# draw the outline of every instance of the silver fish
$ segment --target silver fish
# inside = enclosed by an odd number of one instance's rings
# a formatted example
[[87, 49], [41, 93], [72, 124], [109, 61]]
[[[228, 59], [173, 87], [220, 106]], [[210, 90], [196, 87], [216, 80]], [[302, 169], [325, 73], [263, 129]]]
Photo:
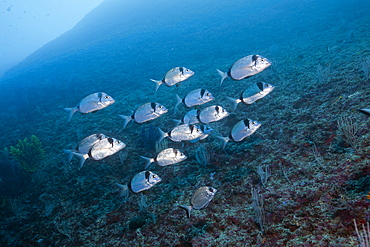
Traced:
[[370, 109], [364, 109], [366, 108], [362, 109], [359, 109], [358, 111], [369, 116], [370, 116]]
[[200, 137], [204, 134], [201, 130], [200, 128], [195, 125], [182, 124], [182, 125], [177, 126], [170, 131], [171, 132], [166, 133], [159, 129], [160, 135], [161, 135], [158, 141], [159, 144], [163, 138], [167, 137], [171, 140], [175, 142], [188, 141], [196, 139]]
[[250, 55], [245, 57], [244, 57], [235, 62], [231, 67], [228, 72], [223, 72], [217, 69], [217, 71], [221, 77], [221, 79], [220, 86], [221, 86], [225, 78], [228, 77], [232, 78], [234, 80], [239, 80], [250, 77], [261, 72], [265, 69], [269, 67], [271, 63], [268, 59], [263, 57], [259, 55]]
[[176, 103], [174, 109], [176, 110], [179, 104], [182, 103], [187, 107], [193, 107], [191, 106], [201, 105], [208, 102], [213, 100], [215, 98], [214, 97], [208, 90], [204, 89], [200, 88], [202, 89], [197, 89], [190, 92], [183, 98], [181, 99], [176, 93]]
[[190, 201], [190, 206], [183, 206], [185, 205], [178, 206], [181, 208], [185, 210], [187, 214], [187, 217], [190, 218], [192, 209], [201, 210], [199, 209], [204, 209], [207, 207], [217, 191], [218, 190], [212, 187], [205, 186], [197, 189], [193, 195]]
[[128, 184], [129, 185], [124, 185], [116, 183], [116, 184], [119, 188], [119, 195], [121, 196], [127, 193], [127, 189], [133, 192], [134, 193], [138, 193], [142, 191], [147, 190], [151, 188], [158, 183], [162, 181], [162, 179], [157, 175], [150, 171], [142, 171], [134, 176]]
[[68, 162], [70, 162], [73, 156], [73, 152], [82, 154], [86, 154], [91, 150], [92, 146], [103, 139], [107, 138], [107, 136], [103, 134], [99, 133], [100, 134], [93, 134], [87, 137], [86, 137], [80, 141], [75, 149], [66, 149], [63, 151], [69, 154], [69, 158]]
[[227, 111], [227, 110], [220, 106], [214, 105], [212, 106], [207, 107], [199, 112], [198, 116], [198, 120], [202, 123], [208, 123], [218, 121], [224, 118], [230, 114]]
[[188, 142], [195, 143], [196, 143], [196, 142], [204, 139], [208, 137], [209, 135], [213, 130], [212, 128], [206, 125], [201, 125], [200, 128], [204, 134], [198, 138], [195, 139]]
[[104, 108], [114, 103], [115, 101], [112, 97], [107, 94], [103, 92], [98, 92], [87, 96], [80, 101], [76, 107], [72, 108], [64, 108], [68, 113], [69, 111], [68, 118], [68, 122], [72, 118], [73, 114], [78, 111], [82, 114], [86, 114], [91, 112], [95, 112]]
[[200, 111], [199, 109], [193, 109], [185, 114], [181, 120], [179, 120], [173, 119], [174, 123], [175, 121], [177, 125], [182, 124], [194, 124], [199, 123], [198, 116], [198, 115]]
[[80, 169], [81, 169], [85, 161], [89, 158], [93, 160], [100, 160], [112, 155], [116, 153], [122, 149], [126, 147], [126, 144], [121, 141], [114, 138], [107, 137], [95, 143], [91, 148], [88, 153], [82, 153], [72, 152], [76, 157], [80, 158], [79, 170]]
[[168, 112], [168, 109], [162, 105], [158, 103], [151, 102], [140, 106], [135, 110], [134, 114], [130, 116], [120, 115], [119, 116], [124, 119], [123, 129], [124, 128], [125, 128], [128, 123], [132, 120], [133, 120], [138, 123], [142, 123], [155, 119]]
[[233, 110], [234, 112], [236, 108], [238, 104], [238, 103], [242, 102], [248, 105], [253, 103], [259, 99], [263, 98], [264, 97], [272, 91], [272, 90], [276, 87], [272, 85], [264, 82], [259, 82], [251, 85], [247, 88], [246, 88], [238, 99], [229, 97], [225, 97], [233, 103]]
[[194, 75], [194, 72], [184, 67], [175, 67], [167, 72], [164, 76], [162, 80], [159, 80], [149, 79], [157, 84], [156, 85], [155, 91], [157, 91], [160, 85], [163, 84], [164, 84], [169, 87], [174, 85], [178, 83], [187, 79], [193, 75]]
[[146, 169], [148, 168], [151, 163], [155, 162], [160, 166], [166, 166], [178, 163], [187, 159], [187, 156], [179, 150], [177, 149], [171, 148], [167, 148], [158, 153], [156, 157], [154, 158], [148, 158], [143, 156], [139, 156], [142, 158], [146, 160], [147, 162], [145, 168]]
[[216, 137], [223, 141], [223, 150], [225, 147], [227, 142], [230, 141], [239, 142], [243, 140], [245, 138], [253, 134], [261, 125], [262, 124], [257, 121], [249, 119], [245, 119], [240, 121], [232, 128], [230, 135], [227, 137], [218, 136]]

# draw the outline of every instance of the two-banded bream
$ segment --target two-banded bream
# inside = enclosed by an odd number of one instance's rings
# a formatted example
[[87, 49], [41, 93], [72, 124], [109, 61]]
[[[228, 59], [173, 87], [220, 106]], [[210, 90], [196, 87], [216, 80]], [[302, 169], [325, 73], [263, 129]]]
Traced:
[[78, 103], [76, 107], [70, 108], [64, 108], [68, 113], [68, 122], [72, 118], [73, 114], [78, 111], [82, 114], [86, 114], [91, 112], [95, 112], [104, 108], [114, 103], [115, 101], [112, 97], [107, 94], [103, 92], [98, 92], [89, 95], [84, 98]]
[[187, 156], [179, 150], [174, 148], [167, 148], [158, 153], [156, 157], [154, 158], [150, 158], [142, 156], [139, 156], [147, 161], [145, 168], [146, 169], [148, 168], [150, 164], [154, 162], [158, 164], [160, 166], [166, 166], [178, 163], [185, 160]]
[[264, 82], [258, 82], [253, 84], [246, 88], [240, 96], [239, 98], [225, 97], [232, 102], [232, 108], [234, 112], [236, 108], [238, 104], [238, 103], [242, 102], [247, 105], [251, 104], [260, 99], [264, 97], [272, 91], [272, 90], [276, 87], [272, 85]]
[[190, 200], [190, 206], [183, 206], [185, 205], [178, 206], [181, 208], [185, 210], [188, 218], [190, 218], [191, 214], [191, 210], [195, 209], [198, 210], [204, 209], [207, 207], [217, 191], [218, 190], [212, 187], [205, 186], [197, 189]]
[[233, 64], [228, 71], [229, 72], [223, 72], [217, 69], [217, 71], [221, 77], [220, 87], [226, 77], [229, 77], [234, 80], [239, 80], [250, 77], [257, 74], [261, 72], [267, 68], [271, 65], [271, 63], [268, 59], [263, 57], [259, 55], [250, 55], [240, 59]]
[[175, 67], [167, 72], [164, 76], [162, 80], [159, 80], [149, 79], [157, 84], [156, 85], [155, 91], [157, 91], [160, 85], [163, 84], [169, 87], [170, 87], [178, 83], [187, 79], [193, 75], [194, 75], [194, 72], [184, 67]]
[[119, 115], [120, 117], [124, 119], [123, 128], [125, 128], [128, 123], [132, 120], [133, 120], [137, 123], [142, 123], [155, 119], [168, 112], [168, 109], [162, 105], [158, 103], [153, 102], [149, 102], [138, 107], [135, 111], [133, 115], [129, 116], [123, 115]]
[[222, 145], [224, 149], [228, 141], [240, 142], [241, 141], [245, 138], [253, 134], [261, 125], [262, 124], [257, 121], [249, 119], [244, 119], [240, 121], [232, 128], [229, 137], [216, 136], [224, 143]]

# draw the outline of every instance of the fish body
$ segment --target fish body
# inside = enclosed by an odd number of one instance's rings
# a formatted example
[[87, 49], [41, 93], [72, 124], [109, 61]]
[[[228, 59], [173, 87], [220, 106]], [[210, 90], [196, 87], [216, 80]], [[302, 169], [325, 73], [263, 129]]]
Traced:
[[69, 113], [68, 118], [68, 122], [72, 118], [73, 114], [78, 111], [82, 114], [86, 114], [91, 112], [95, 112], [104, 108], [114, 103], [115, 101], [112, 97], [107, 94], [103, 92], [98, 92], [87, 96], [80, 101], [76, 107], [72, 108], [63, 108]]
[[159, 154], [155, 157], [157, 158], [148, 158], [143, 156], [139, 156], [143, 158], [147, 161], [147, 163], [145, 169], [147, 169], [152, 162], [156, 162], [159, 166], [166, 166], [179, 163], [180, 162], [188, 158], [187, 157], [187, 156], [179, 150], [177, 149], [171, 148], [167, 148], [158, 153]]
[[175, 121], [177, 125], [182, 124], [194, 124], [199, 123], [198, 116], [198, 115], [200, 111], [199, 109], [193, 109], [185, 114], [180, 120], [173, 119], [174, 123]]
[[189, 219], [192, 212], [190, 211], [194, 209], [199, 210], [206, 208], [214, 197], [214, 196], [217, 191], [218, 190], [212, 187], [205, 186], [197, 189], [193, 195], [190, 201], [190, 206], [182, 206], [184, 205], [178, 206], [181, 208], [185, 210], [186, 210], [187, 216]]
[[227, 142], [230, 141], [239, 142], [243, 140], [245, 138], [253, 134], [261, 125], [262, 124], [257, 121], [249, 119], [246, 119], [239, 121], [232, 129], [230, 134], [229, 137], [224, 137], [220, 136], [216, 137], [220, 139], [223, 141], [223, 148], [225, 148]]
[[151, 188], [158, 183], [162, 181], [160, 177], [152, 172], [150, 171], [142, 171], [134, 176], [129, 182], [127, 185], [123, 185], [118, 183], [116, 183], [119, 189], [119, 196], [128, 196], [128, 190], [129, 190], [134, 193], [138, 193], [147, 190]]
[[142, 171], [134, 176], [131, 180], [128, 185], [128, 188], [134, 193], [138, 193], [142, 191], [147, 190], [151, 188], [156, 184], [162, 181], [162, 179], [157, 175], [150, 171]]
[[156, 88], [155, 90], [156, 92], [161, 84], [165, 84], [166, 86], [170, 87], [178, 83], [187, 79], [193, 75], [194, 75], [194, 72], [184, 67], [175, 67], [167, 72], [164, 76], [162, 80], [157, 80], [149, 79], [152, 81], [156, 83]]
[[80, 158], [80, 163], [79, 168], [81, 169], [85, 161], [89, 158], [93, 160], [100, 160], [112, 155], [116, 153], [126, 147], [126, 144], [121, 141], [114, 138], [108, 137], [98, 141], [93, 145], [91, 146], [90, 150], [86, 153], [72, 152], [72, 154], [79, 158]]
[[161, 137], [159, 138], [158, 143], [164, 138], [167, 137], [174, 142], [189, 141], [196, 139], [200, 137], [204, 134], [199, 127], [195, 125], [181, 124], [172, 129], [169, 133], [166, 133], [159, 129], [160, 134], [161, 132]]
[[100, 160], [112, 155], [116, 153], [126, 147], [126, 144], [121, 141], [114, 138], [106, 138], [100, 141], [99, 141], [94, 145], [92, 147], [89, 153], [89, 158], [93, 159], [94, 160]]
[[124, 124], [123, 128], [125, 128], [129, 121], [133, 120], [137, 123], [142, 123], [155, 119], [168, 112], [168, 109], [162, 105], [158, 103], [152, 102], [141, 105], [137, 108], [132, 116], [119, 115], [120, 117], [124, 119]]
[[227, 97], [227, 99], [231, 101], [233, 104], [233, 110], [235, 110], [237, 106], [238, 103], [242, 102], [245, 104], [251, 104], [260, 99], [264, 97], [272, 91], [272, 90], [276, 87], [272, 85], [264, 82], [259, 82], [253, 84], [246, 88], [238, 99]]
[[250, 55], [245, 57], [244, 57], [235, 62], [230, 68], [228, 72], [223, 72], [219, 70], [217, 70], [221, 77], [221, 80], [220, 85], [222, 85], [223, 81], [226, 77], [230, 77], [234, 80], [239, 80], [250, 77], [259, 73], [270, 66], [272, 64], [271, 63], [268, 59], [263, 57], [259, 55]]
[[69, 158], [68, 162], [70, 162], [73, 156], [72, 152], [83, 154], [87, 154], [96, 143], [108, 137], [103, 134], [99, 133], [100, 134], [93, 134], [87, 137], [86, 137], [80, 141], [75, 149], [66, 149], [63, 151], [69, 154]]
[[190, 107], [204, 104], [214, 99], [214, 96], [208, 90], [200, 88], [201, 89], [197, 89], [190, 92], [183, 98], [181, 99], [176, 93], [176, 103], [174, 108], [177, 109], [178, 105], [181, 103], [183, 103], [186, 107]]
[[218, 121], [224, 118], [229, 115], [228, 111], [222, 107], [217, 105], [214, 105], [207, 107], [200, 111], [197, 118], [202, 123], [208, 123]]
[[201, 125], [200, 128], [204, 134], [200, 136], [200, 137], [190, 141], [191, 143], [195, 143], [208, 137], [209, 135], [213, 130], [212, 128], [206, 125]]

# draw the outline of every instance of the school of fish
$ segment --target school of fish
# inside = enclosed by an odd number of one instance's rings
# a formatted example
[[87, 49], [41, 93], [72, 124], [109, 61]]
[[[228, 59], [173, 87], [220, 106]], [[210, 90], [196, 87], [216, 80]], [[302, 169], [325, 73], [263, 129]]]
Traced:
[[[222, 106], [217, 104], [205, 107], [192, 109], [185, 114], [180, 120], [173, 119], [175, 124], [167, 133], [158, 127], [160, 135], [157, 144], [166, 138], [173, 142], [189, 142], [194, 143], [201, 140], [205, 140], [214, 130], [206, 124], [216, 122], [228, 117], [230, 113]], [[116, 183], [120, 196], [127, 195], [128, 191], [136, 194], [148, 190], [162, 181], [160, 176], [148, 170], [152, 162], [162, 167], [177, 164], [191, 157], [180, 150], [175, 148], [167, 148], [160, 151], [153, 157], [139, 156], [145, 160], [142, 171], [136, 174], [125, 184]], [[76, 156], [80, 162], [77, 168], [81, 169], [87, 159], [98, 161], [117, 153], [126, 147], [125, 143], [117, 139], [101, 133], [95, 133], [82, 139], [75, 148], [62, 150], [68, 154], [69, 163]], [[228, 72], [217, 71], [221, 78], [220, 87], [227, 77], [237, 81], [248, 78], [261, 72], [271, 65], [271, 61], [262, 56], [254, 54], [243, 57], [230, 66]], [[79, 112], [83, 115], [99, 111], [115, 103], [114, 99], [105, 92], [96, 92], [81, 99], [75, 108], [64, 108], [68, 113], [68, 121], [70, 121], [75, 112]], [[165, 106], [156, 102], [147, 102], [136, 108], [132, 115], [119, 115], [123, 120], [123, 129], [131, 120], [139, 124], [155, 120], [170, 111]], [[249, 86], [236, 97], [225, 97], [232, 105], [232, 111], [236, 111], [237, 105], [241, 102], [248, 105], [253, 103], [269, 94], [276, 87], [271, 84], [264, 82], [257, 82]], [[222, 141], [222, 150], [228, 142], [240, 142], [257, 131], [262, 124], [258, 121], [243, 117], [230, 131], [228, 137], [215, 136]], [[175, 93], [176, 101], [174, 108], [176, 114], [181, 103], [185, 108], [200, 107], [216, 99], [211, 92], [203, 88], [198, 88], [188, 93], [182, 98]], [[190, 199], [190, 206], [177, 205], [186, 211], [186, 216], [190, 218], [192, 209], [200, 210], [207, 207], [218, 190], [209, 186], [203, 186], [198, 188]], [[191, 70], [184, 67], [175, 67], [166, 72], [161, 80], [149, 79], [156, 83], [155, 91], [163, 84], [168, 87], [177, 85], [196, 74]], [[363, 113], [370, 114], [368, 109], [360, 109]]]

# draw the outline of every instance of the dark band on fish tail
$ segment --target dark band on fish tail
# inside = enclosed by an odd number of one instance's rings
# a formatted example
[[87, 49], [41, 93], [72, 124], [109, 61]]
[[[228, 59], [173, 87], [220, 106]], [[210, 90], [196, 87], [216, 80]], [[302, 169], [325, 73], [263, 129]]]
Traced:
[[93, 160], [92, 156], [92, 152], [91, 154], [92, 149], [90, 149], [88, 153], [87, 153], [90, 159], [91, 157]]
[[231, 132], [229, 135], [229, 139], [232, 140], [234, 140]]
[[132, 192], [135, 193], [137, 193], [133, 191], [132, 186], [132, 178], [127, 185], [128, 189]]
[[244, 102], [244, 101], [243, 98], [244, 100], [243, 93], [244, 93], [243, 91], [240, 95], [239, 99]]

